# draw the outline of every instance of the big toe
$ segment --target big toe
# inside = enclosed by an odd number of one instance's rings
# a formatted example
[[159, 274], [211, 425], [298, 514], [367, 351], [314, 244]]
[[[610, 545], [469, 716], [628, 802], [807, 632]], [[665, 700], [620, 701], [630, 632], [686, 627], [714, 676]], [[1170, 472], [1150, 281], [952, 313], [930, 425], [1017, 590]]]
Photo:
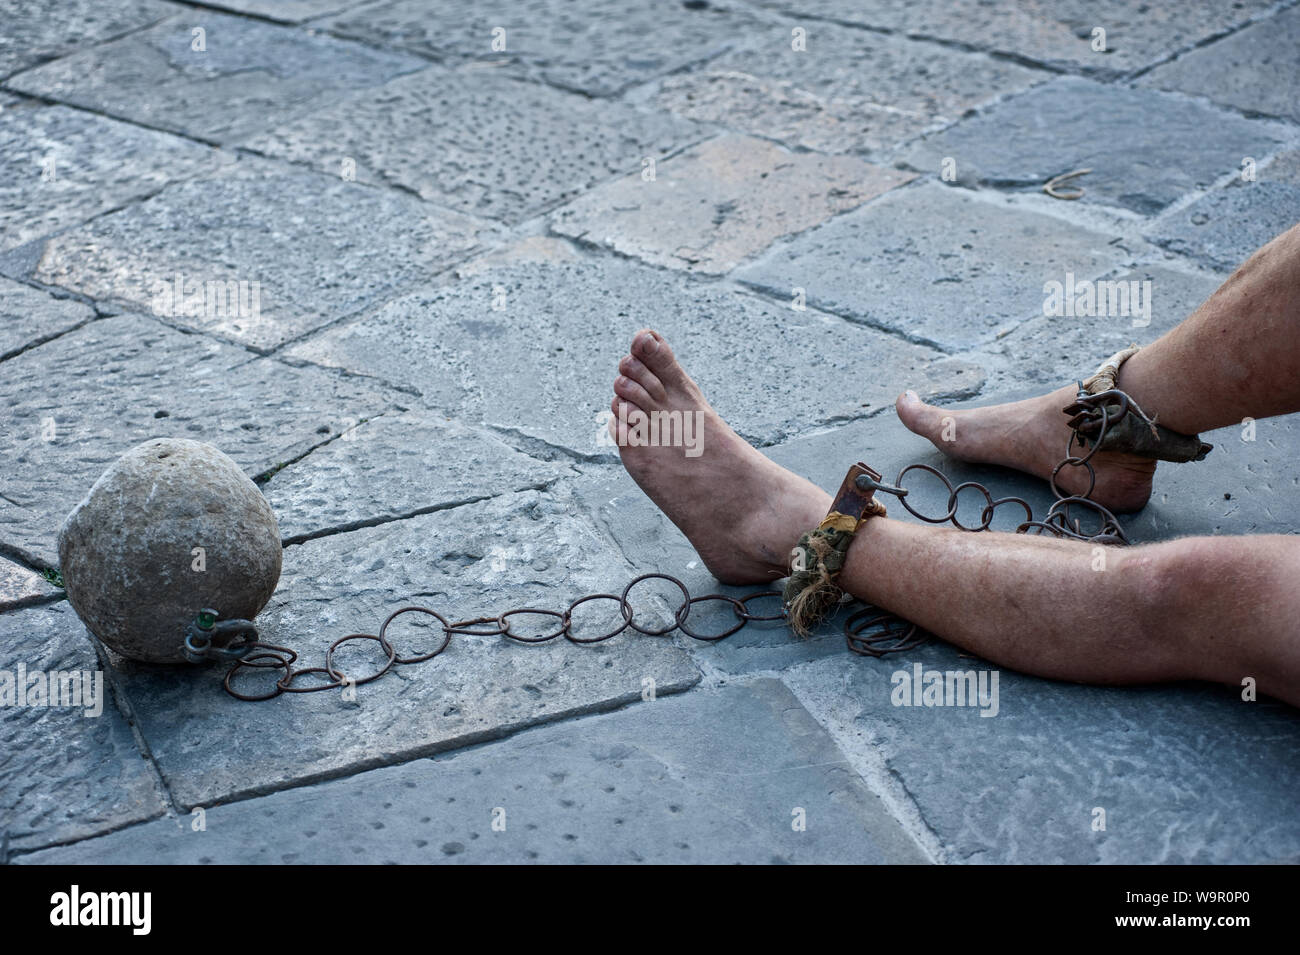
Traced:
[[661, 334], [649, 329], [643, 329], [634, 335], [631, 351], [632, 355], [640, 361], [666, 385], [676, 384], [683, 374], [671, 348]]
[[941, 409], [923, 402], [914, 391], [909, 390], [900, 395], [896, 402], [896, 411], [903, 424], [911, 431], [938, 443], [944, 424], [945, 413]]

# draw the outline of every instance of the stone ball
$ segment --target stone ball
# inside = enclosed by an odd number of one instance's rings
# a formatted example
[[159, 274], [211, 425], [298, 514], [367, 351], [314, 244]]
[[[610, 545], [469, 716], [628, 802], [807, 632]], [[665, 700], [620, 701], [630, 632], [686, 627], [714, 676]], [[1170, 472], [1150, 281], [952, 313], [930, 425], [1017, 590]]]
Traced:
[[151, 663], [184, 663], [183, 646], [186, 631], [200, 609], [213, 607], [223, 619], [253, 619], [271, 597], [281, 573], [282, 551], [277, 519], [258, 488], [229, 457], [210, 445], [190, 440], [163, 438], [137, 445], [109, 467], [65, 520], [58, 537], [59, 558], [68, 600], [89, 630], [108, 647], [131, 659]]

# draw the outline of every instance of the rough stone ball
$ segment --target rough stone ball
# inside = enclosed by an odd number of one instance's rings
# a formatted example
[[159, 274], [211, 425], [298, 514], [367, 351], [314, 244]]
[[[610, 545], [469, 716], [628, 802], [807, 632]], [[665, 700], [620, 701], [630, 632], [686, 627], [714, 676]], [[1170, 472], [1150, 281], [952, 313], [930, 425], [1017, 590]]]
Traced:
[[108, 468], [66, 519], [59, 534], [59, 558], [68, 600], [89, 630], [108, 647], [131, 659], [152, 663], [184, 663], [183, 644], [187, 629], [200, 609], [215, 608], [223, 619], [253, 619], [271, 597], [281, 573], [282, 551], [277, 519], [258, 488], [229, 457], [208, 444], [182, 439], [154, 439], [133, 448]]

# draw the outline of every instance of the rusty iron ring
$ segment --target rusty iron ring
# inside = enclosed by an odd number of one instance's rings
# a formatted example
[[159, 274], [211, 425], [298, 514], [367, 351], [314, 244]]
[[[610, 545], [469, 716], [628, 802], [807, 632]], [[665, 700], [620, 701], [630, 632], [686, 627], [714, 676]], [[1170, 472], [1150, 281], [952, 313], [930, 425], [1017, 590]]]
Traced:
[[451, 639], [450, 623], [445, 617], [436, 611], [416, 605], [411, 605], [399, 609], [391, 614], [383, 623], [379, 631], [378, 638], [382, 646], [389, 646], [391, 642], [387, 640], [386, 631], [395, 618], [403, 614], [410, 613], [422, 613], [435, 618], [441, 623], [444, 634], [443, 642], [433, 650], [427, 653], [404, 658], [396, 655], [394, 650], [393, 662], [400, 665], [407, 665], [426, 661], [438, 655], [446, 649]]
[[[274, 685], [274, 692], [261, 695], [251, 695], [242, 693], [232, 688], [231, 683], [232, 678], [245, 666], [251, 669], [264, 669], [276, 665], [280, 666], [285, 670], [286, 676], [290, 676], [293, 672], [291, 668], [292, 663], [272, 652], [263, 652], [259, 650], [251, 653], [247, 656], [236, 661], [225, 675], [223, 682], [224, 687], [229, 694], [237, 699], [252, 702], [258, 702], [272, 699], [280, 695], [283, 691], [279, 679]], [[276, 660], [275, 664], [260, 664], [249, 662], [264, 657]]]
[[728, 637], [742, 629], [749, 621], [740, 615], [744, 610], [744, 605], [740, 600], [727, 595], [714, 593], [693, 597], [688, 601], [688, 605], [708, 600], [716, 600], [729, 602], [732, 606], [735, 614], [739, 619], [733, 626], [716, 635], [703, 635], [692, 631], [686, 626], [685, 617], [678, 624], [678, 629], [687, 636], [702, 642], [714, 642]]
[[[577, 644], [592, 644], [602, 642], [612, 638], [624, 632], [632, 621], [633, 610], [619, 595], [602, 593], [588, 595], [573, 601], [563, 613], [562, 618], [564, 624], [563, 635], [570, 641]], [[572, 631], [572, 613], [575, 608], [583, 603], [598, 599], [606, 599], [613, 600], [618, 603], [623, 622], [618, 628], [595, 638], [581, 638], [574, 635]]]
[[[689, 603], [691, 596], [687, 588], [679, 579], [667, 574], [652, 572], [637, 577], [627, 584], [620, 597], [620, 601], [628, 608], [624, 613], [629, 625], [635, 630], [647, 636], [663, 636], [678, 628], [689, 612]], [[662, 579], [674, 584], [683, 594], [684, 600], [675, 613], [673, 623], [666, 627], [656, 630], [646, 629], [633, 622], [634, 611], [628, 602], [628, 595], [635, 585], [647, 579]]]
[[[396, 663], [396, 650], [385, 638], [377, 635], [361, 633], [352, 633], [335, 640], [326, 651], [324, 668], [328, 674], [343, 684], [349, 682], [354, 686], [364, 685], [384, 675]], [[333, 657], [338, 647], [348, 642], [361, 639], [377, 641], [387, 654], [387, 659], [383, 667], [373, 674], [362, 679], [352, 681], [333, 667]]]
[[[548, 642], [565, 634], [567, 629], [562, 612], [535, 608], [519, 608], [501, 613], [497, 618], [502, 630], [502, 635], [509, 639], [522, 643], [535, 644]], [[553, 616], [562, 620], [561, 629], [554, 633], [538, 637], [526, 637], [513, 633], [507, 620], [511, 616], [524, 613], [531, 614]]]

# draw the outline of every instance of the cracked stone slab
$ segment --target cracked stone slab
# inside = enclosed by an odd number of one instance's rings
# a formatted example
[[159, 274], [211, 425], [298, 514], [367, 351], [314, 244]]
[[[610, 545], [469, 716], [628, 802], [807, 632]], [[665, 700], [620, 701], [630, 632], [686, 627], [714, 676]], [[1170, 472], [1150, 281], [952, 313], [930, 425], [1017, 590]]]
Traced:
[[886, 152], [935, 125], [949, 122], [1001, 95], [1027, 88], [1046, 75], [1003, 60], [824, 23], [804, 23], [807, 47], [802, 51], [793, 50], [789, 24], [772, 30], [694, 70], [665, 77], [647, 98], [656, 106], [697, 121], [722, 124], [755, 135], [823, 152]]
[[[206, 833], [190, 833], [167, 821], [32, 856], [29, 862], [344, 863], [413, 862], [581, 864], [588, 863], [924, 863], [928, 860], [856, 775], [846, 769], [845, 756], [779, 681], [763, 680], [637, 704], [624, 711], [530, 731], [489, 747], [441, 756], [209, 810]], [[794, 831], [795, 810], [803, 809], [806, 830]]]
[[177, 184], [150, 199], [47, 241], [32, 274], [35, 279], [218, 335], [259, 350], [267, 350], [392, 295], [405, 286], [416, 286], [474, 252], [486, 227], [477, 220], [433, 208], [412, 197], [306, 171], [279, 167], [259, 160], [234, 163], [213, 176]]
[[404, 53], [378, 50], [359, 43], [208, 11], [185, 11], [151, 28], [75, 53], [12, 78], [7, 85], [18, 91], [52, 99], [211, 142], [229, 143], [364, 88], [375, 87], [396, 76], [423, 68], [427, 61]]
[[785, 298], [794, 287], [805, 288], [808, 304], [915, 340], [954, 350], [974, 346], [1042, 311], [1045, 281], [1065, 281], [1067, 272], [1092, 278], [1121, 263], [1128, 253], [1111, 245], [1112, 237], [1002, 202], [930, 183], [895, 192], [775, 248], [733, 276], [741, 282]]
[[1280, 155], [1264, 169], [1257, 171], [1255, 182], [1237, 178], [1224, 188], [1208, 194], [1157, 222], [1146, 234], [1149, 239], [1169, 251], [1188, 256], [1218, 270], [1231, 272], [1256, 250], [1300, 220], [1300, 151], [1291, 151]]
[[[219, 803], [235, 795], [260, 793], [482, 742], [534, 724], [618, 707], [642, 698], [643, 680], [652, 680], [659, 695], [692, 687], [700, 677], [686, 652], [669, 639], [620, 636], [602, 645], [578, 646], [563, 640], [526, 646], [495, 637], [455, 635], [446, 652], [422, 665], [400, 666], [375, 682], [355, 687], [355, 700], [346, 700], [340, 690], [286, 695], [257, 705], [236, 700], [221, 690], [224, 667], [162, 669], [122, 662], [119, 667], [144, 736], [175, 798], [187, 807]], [[257, 621], [263, 638], [298, 649], [303, 666], [319, 665], [329, 643], [347, 633], [370, 632], [397, 608], [417, 602], [459, 620], [521, 606], [561, 610], [580, 595], [620, 591], [631, 577], [625, 563], [564, 495], [528, 491], [286, 547], [279, 589]], [[400, 655], [432, 651], [443, 632], [416, 616], [388, 631]], [[340, 649], [335, 666], [360, 678], [383, 652], [357, 644]], [[578, 634], [593, 635], [619, 614], [593, 603], [574, 613]], [[648, 627], [669, 622], [669, 610], [650, 593], [633, 603]], [[556, 620], [533, 616], [513, 620], [518, 632], [537, 636], [554, 628]], [[239, 681], [246, 693], [274, 679], [268, 671]]]
[[555, 213], [550, 220], [553, 231], [634, 256], [656, 265], [710, 274], [726, 273], [779, 238], [806, 230], [915, 178], [912, 174], [872, 165], [851, 157], [790, 152], [771, 143], [744, 135], [728, 134], [699, 145], [657, 166], [652, 182], [640, 172], [596, 188]]
[[595, 101], [539, 84], [522, 82], [482, 66], [454, 70], [432, 67], [346, 99], [246, 142], [248, 148], [337, 173], [347, 162], [358, 180], [384, 185], [394, 185], [460, 211], [515, 223], [548, 209], [617, 174], [640, 170], [645, 159], [659, 160], [682, 145], [700, 138], [704, 131], [674, 116], [640, 111], [619, 103]]
[[[979, 0], [923, 0], [902, 4], [881, 0], [759, 0], [763, 5], [778, 8], [794, 16], [809, 15], [999, 52], [1059, 69], [1080, 69], [1105, 75], [1130, 72], [1156, 62], [1263, 14], [1273, 5], [1267, 0], [1245, 0], [1226, 5], [1209, 0], [1198, 0], [1162, 7], [1138, 0], [1067, 0], [1050, 4], [992, 4]], [[1094, 28], [1105, 29], [1105, 52], [1093, 51]]]
[[311, 19], [338, 13], [363, 4], [367, 0], [209, 0], [208, 5], [237, 13], [246, 13], [286, 23], [295, 24]]
[[[1041, 393], [1089, 376], [1103, 360], [1131, 344], [1148, 345], [1193, 313], [1221, 285], [1221, 279], [1209, 275], [1195, 274], [1160, 265], [1151, 265], [1116, 273], [1097, 282], [1123, 283], [1114, 289], [1115, 315], [1111, 308], [1111, 286], [1092, 285], [1094, 292], [1101, 288], [1096, 314], [1064, 315], [1039, 315], [979, 351], [977, 359], [989, 369], [986, 390], [1021, 389], [1036, 383]], [[1081, 280], [1076, 287], [1076, 303], [1084, 288]], [[1124, 295], [1128, 295], [1128, 314], [1124, 314]]]
[[167, 183], [216, 168], [218, 159], [216, 151], [189, 141], [59, 105], [50, 106], [22, 101], [0, 109], [0, 252], [75, 225], [158, 191]]
[[90, 306], [70, 299], [60, 299], [40, 290], [0, 277], [0, 361], [4, 361], [25, 349], [62, 334], [93, 319], [96, 315]]
[[136, 444], [155, 437], [180, 437], [209, 442], [231, 456], [249, 475], [257, 475], [296, 458], [361, 419], [385, 409], [388, 399], [369, 383], [350, 380], [316, 369], [296, 369], [269, 359], [252, 359], [245, 350], [166, 328], [153, 320], [133, 315], [102, 319], [5, 362], [0, 377], [0, 405], [9, 410], [0, 422], [0, 459], [7, 463], [0, 477], [0, 539], [36, 565], [57, 566], [56, 534], [64, 518], [109, 464]]
[[[17, 699], [0, 709], [0, 833], [7, 835], [9, 851], [23, 851], [88, 837], [162, 815], [165, 809], [153, 775], [138, 748], [128, 725], [114, 703], [105, 673], [103, 680], [104, 704], [98, 716], [88, 715], [85, 707], [16, 705]], [[0, 614], [0, 669], [16, 681], [20, 664], [24, 667], [30, 690], [35, 672], [45, 675], [57, 671], [93, 674], [101, 668], [85, 629], [66, 601], [51, 605]]]
[[0, 557], [0, 613], [38, 603], [43, 603], [60, 595], [61, 591], [54, 587], [39, 574], [10, 560]]
[[[979, 707], [893, 706], [894, 672], [979, 671], [997, 668], [943, 643], [882, 659], [826, 659], [784, 675], [799, 699], [845, 748], [852, 763], [866, 776], [896, 779], [940, 843], [948, 862], [1007, 864], [1213, 864], [1293, 861], [1300, 852], [1300, 821], [1294, 811], [1294, 792], [1300, 781], [1300, 758], [1294, 744], [1300, 725], [1297, 710], [1272, 701], [1242, 702], [1234, 688], [1197, 684], [1112, 688], [1057, 683], [999, 669], [997, 716], [981, 717]], [[1092, 831], [1097, 808], [1105, 811], [1105, 831]]]
[[371, 419], [343, 433], [341, 437], [277, 472], [262, 488], [276, 515], [284, 540], [293, 541], [328, 530], [345, 529], [471, 502], [500, 493], [542, 487], [566, 472], [567, 468], [517, 452], [494, 434], [470, 428], [439, 415], [416, 411], [394, 411]]
[[1274, 116], [1300, 123], [1300, 100], [1295, 79], [1300, 73], [1300, 10], [1294, 8], [1277, 13], [1238, 32], [1188, 53], [1155, 69], [1141, 78], [1140, 85], [1206, 97], [1218, 103], [1235, 107], [1247, 113]]
[[689, 6], [682, 3], [630, 5], [611, 0], [589, 0], [577, 6], [564, 0], [492, 0], [468, 6], [455, 0], [400, 0], [390, 3], [371, 4], [323, 22], [323, 28], [385, 46], [398, 46], [439, 59], [456, 58], [484, 60], [533, 79], [596, 96], [612, 96], [630, 86], [711, 58], [748, 33], [769, 28], [727, 0]]
[[1157, 91], [1106, 85], [1075, 77], [1061, 77], [923, 140], [904, 154], [908, 166], [940, 175], [945, 157], [955, 161], [956, 182], [1038, 191], [1052, 177], [1085, 168], [1091, 172], [1072, 183], [1085, 189], [1081, 203], [1118, 207], [1143, 215], [1154, 215], [1181, 197], [1240, 169], [1243, 157], [1269, 155], [1292, 136], [1280, 125], [1241, 118], [1207, 105]]
[[[427, 405], [468, 422], [481, 422], [532, 454], [559, 453], [582, 459], [616, 459], [605, 430], [617, 365], [637, 329], [651, 324], [666, 335], [715, 408], [748, 439], [764, 443], [821, 422], [858, 416], [893, 399], [906, 382], [939, 393], [974, 393], [983, 377], [977, 366], [945, 359], [936, 352], [808, 310], [801, 312], [725, 288], [686, 284], [679, 276], [612, 259], [573, 261], [555, 260], [475, 266], [462, 281], [403, 297], [356, 322], [330, 330], [287, 351], [289, 356], [373, 376], [419, 393]], [[790, 382], [831, 374], [854, 387], [822, 393], [812, 400], [794, 400]], [[526, 388], [518, 375], [527, 368]]]
[[0, 32], [0, 79], [21, 69], [86, 47], [149, 25], [175, 12], [176, 6], [154, 0], [44, 0], [40, 3], [6, 4], [3, 28]]

